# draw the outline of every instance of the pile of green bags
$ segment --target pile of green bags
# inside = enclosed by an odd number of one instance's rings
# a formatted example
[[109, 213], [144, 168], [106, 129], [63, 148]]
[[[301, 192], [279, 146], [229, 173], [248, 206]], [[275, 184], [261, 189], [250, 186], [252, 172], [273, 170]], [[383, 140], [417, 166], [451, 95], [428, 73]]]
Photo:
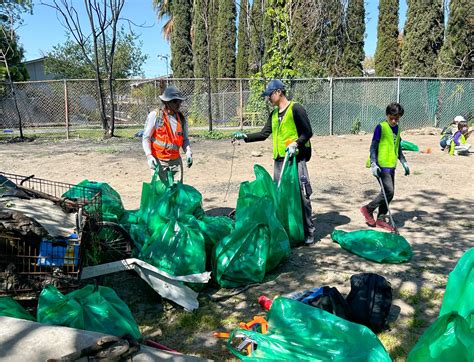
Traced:
[[472, 248], [464, 254], [458, 262], [454, 270], [450, 273], [448, 282], [442, 304], [439, 317], [424, 333], [420, 338], [408, 356], [407, 362], [442, 361], [462, 361], [469, 362], [474, 361], [474, 248]]
[[[371, 330], [364, 326], [347, 321], [323, 310], [307, 305], [295, 300], [279, 297], [273, 301], [271, 308], [268, 314], [268, 333], [264, 334], [254, 331], [239, 329], [233, 330], [227, 344], [231, 352], [240, 359], [245, 361], [266, 360], [293, 361], [361, 361], [376, 362], [391, 361], [390, 357], [377, 337]], [[247, 337], [257, 346], [250, 355], [245, 355], [236, 348], [243, 338]]]
[[242, 182], [237, 202], [235, 231], [216, 245], [213, 255], [213, 274], [220, 286], [230, 288], [263, 281], [266, 274], [288, 258], [291, 252], [290, 245], [298, 245], [304, 238], [300, 190], [297, 166], [296, 162], [288, 162], [283, 171], [280, 187], [275, 184], [266, 170], [261, 166], [255, 164], [254, 169], [256, 180], [251, 182]]
[[[117, 336], [130, 335], [136, 339], [141, 339], [141, 333], [128, 307], [117, 295], [112, 289], [107, 287], [88, 285], [65, 295], [52, 285], [48, 285], [44, 288], [39, 297], [37, 312], [37, 322], [42, 323], [98, 332]], [[35, 321], [35, 319], [15, 301], [9, 297], [1, 297], [0, 302], [0, 315]]]
[[381, 263], [400, 263], [409, 261], [412, 256], [412, 249], [410, 245], [404, 237], [391, 233], [381, 232], [374, 230], [361, 230], [350, 232], [346, 232], [342, 230], [334, 230], [331, 235], [333, 241], [337, 242], [341, 247], [355, 254], [367, 259]]

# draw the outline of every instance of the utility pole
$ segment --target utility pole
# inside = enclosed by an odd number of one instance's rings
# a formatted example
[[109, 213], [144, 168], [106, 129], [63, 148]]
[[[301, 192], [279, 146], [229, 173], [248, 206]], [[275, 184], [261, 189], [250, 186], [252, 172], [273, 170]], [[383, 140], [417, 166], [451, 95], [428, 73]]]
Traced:
[[166, 75], [168, 78], [169, 74], [169, 62], [170, 56], [168, 55], [163, 55], [160, 54], [156, 56], [160, 59], [164, 59], [165, 60], [166, 68]]

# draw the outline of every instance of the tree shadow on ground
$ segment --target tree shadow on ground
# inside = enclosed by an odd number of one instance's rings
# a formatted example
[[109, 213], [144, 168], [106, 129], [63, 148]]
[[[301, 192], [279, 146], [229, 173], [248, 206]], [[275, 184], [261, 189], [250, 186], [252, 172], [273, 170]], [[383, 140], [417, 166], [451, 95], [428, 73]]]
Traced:
[[314, 240], [317, 242], [321, 240], [332, 233], [337, 226], [341, 226], [350, 223], [351, 219], [344, 215], [339, 214], [339, 212], [332, 211], [326, 213], [318, 214], [313, 218], [313, 222], [316, 227], [316, 230], [314, 236]]

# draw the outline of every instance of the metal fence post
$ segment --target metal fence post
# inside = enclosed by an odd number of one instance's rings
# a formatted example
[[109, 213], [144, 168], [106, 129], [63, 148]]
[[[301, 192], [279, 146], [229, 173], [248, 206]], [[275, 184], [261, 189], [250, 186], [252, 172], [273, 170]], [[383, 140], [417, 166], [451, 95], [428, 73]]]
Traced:
[[154, 83], [154, 99], [153, 101], [155, 105], [157, 102], [157, 83], [155, 78]]
[[400, 103], [400, 77], [397, 77], [397, 103]]
[[64, 94], [65, 112], [66, 131], [66, 139], [69, 140], [69, 113], [68, 100], [68, 96], [67, 81], [65, 78], [64, 83]]
[[330, 91], [329, 98], [330, 96], [329, 104], [330, 102], [329, 115], [329, 131], [330, 135], [333, 135], [333, 78], [331, 78], [333, 77], [329, 78], [330, 83], [329, 88], [330, 86]]
[[240, 92], [240, 127], [241, 131], [243, 128], [243, 123], [244, 119], [243, 114], [244, 114], [243, 103], [243, 88], [242, 79], [239, 80]]

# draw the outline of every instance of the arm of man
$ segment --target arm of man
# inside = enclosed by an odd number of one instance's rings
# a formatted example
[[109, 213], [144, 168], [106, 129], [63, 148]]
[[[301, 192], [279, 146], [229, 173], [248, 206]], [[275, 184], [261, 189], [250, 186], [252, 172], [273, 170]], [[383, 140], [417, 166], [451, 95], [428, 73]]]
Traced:
[[155, 129], [155, 125], [156, 121], [157, 113], [156, 111], [153, 111], [148, 114], [145, 125], [144, 132], [142, 138], [142, 146], [146, 156], [152, 155], [151, 154], [151, 138]]
[[305, 145], [310, 139], [313, 135], [311, 124], [308, 116], [306, 111], [302, 105], [295, 103], [293, 107], [293, 116], [296, 128], [297, 128], [297, 132], [299, 136], [297, 140], [298, 147]]
[[268, 118], [266, 123], [260, 132], [253, 133], [249, 134], [247, 134], [247, 137], [243, 140], [246, 142], [250, 142], [263, 141], [265, 140], [271, 135], [272, 131], [272, 115], [270, 114]]
[[370, 162], [372, 163], [376, 163], [377, 165], [378, 148], [381, 137], [381, 127], [379, 123], [375, 128], [370, 148]]

